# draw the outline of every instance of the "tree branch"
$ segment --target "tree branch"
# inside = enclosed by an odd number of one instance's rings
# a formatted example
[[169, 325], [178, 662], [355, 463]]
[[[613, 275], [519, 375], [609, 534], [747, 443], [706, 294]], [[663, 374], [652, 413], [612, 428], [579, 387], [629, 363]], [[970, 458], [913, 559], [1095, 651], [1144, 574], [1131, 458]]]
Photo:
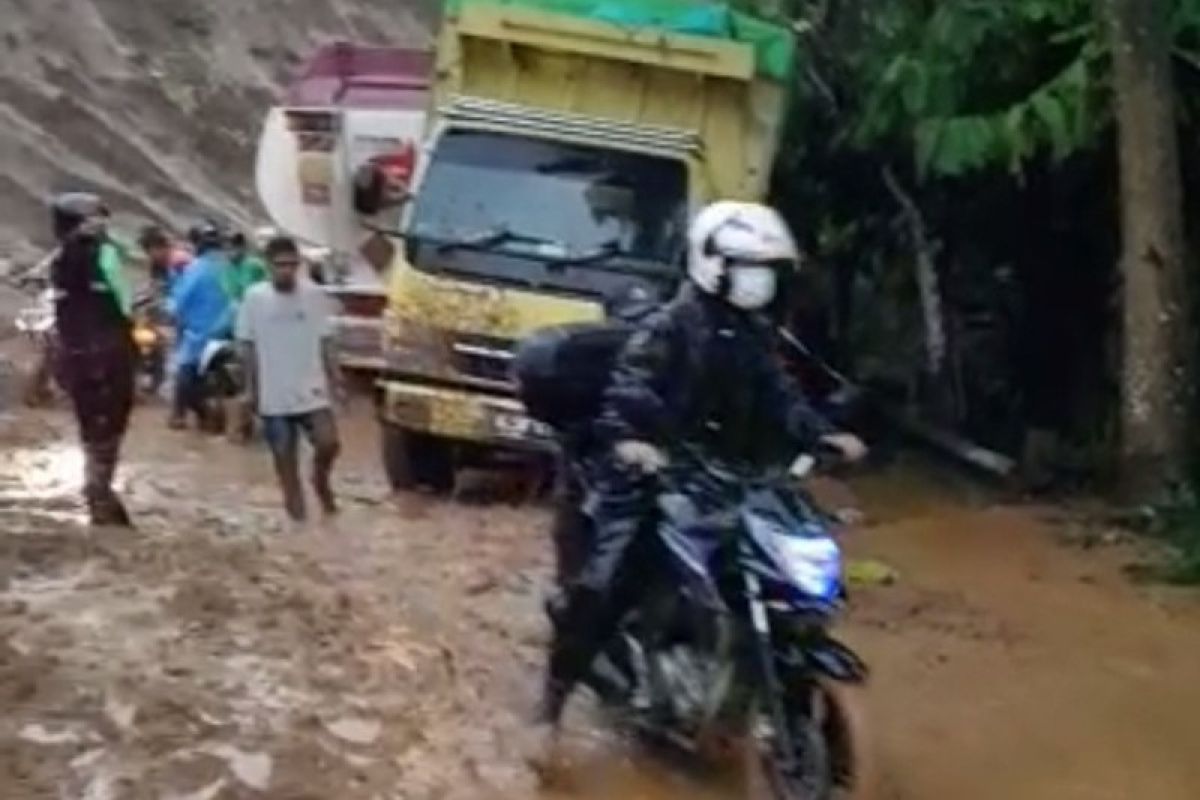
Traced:
[[1180, 61], [1200, 73], [1200, 56], [1189, 52], [1179, 47], [1176, 47], [1171, 50], [1173, 56]]

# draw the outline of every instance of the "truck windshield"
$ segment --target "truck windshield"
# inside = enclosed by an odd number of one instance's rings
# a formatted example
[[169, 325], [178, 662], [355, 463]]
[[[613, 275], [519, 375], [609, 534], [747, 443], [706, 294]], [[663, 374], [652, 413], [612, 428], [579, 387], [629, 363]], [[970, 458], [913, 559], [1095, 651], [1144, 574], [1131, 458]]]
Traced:
[[[679, 263], [686, 222], [686, 167], [680, 160], [496, 133], [459, 131], [446, 134], [439, 142], [418, 194], [409, 229], [411, 239], [418, 243], [414, 260], [421, 269], [437, 269], [437, 254], [459, 249], [491, 252], [542, 264], [529, 272], [559, 272], [553, 283], [571, 282], [567, 273], [608, 266], [610, 260], [670, 267]], [[488, 258], [455, 259], [454, 269], [490, 273]], [[527, 274], [516, 282], [526, 282], [534, 276]]]

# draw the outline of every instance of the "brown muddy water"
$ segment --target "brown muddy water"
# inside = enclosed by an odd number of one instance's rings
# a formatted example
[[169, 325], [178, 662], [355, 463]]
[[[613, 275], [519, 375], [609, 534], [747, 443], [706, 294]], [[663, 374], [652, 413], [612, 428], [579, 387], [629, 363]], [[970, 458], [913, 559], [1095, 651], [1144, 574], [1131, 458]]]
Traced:
[[[122, 481], [140, 526], [136, 532], [86, 531], [74, 496], [79, 464], [66, 419], [52, 412], [0, 418], [0, 798], [88, 800], [337, 800], [519, 798], [658, 800], [736, 796], [634, 757], [580, 711], [572, 713], [567, 781], [552, 793], [540, 788], [526, 761], [532, 746], [525, 719], [536, 695], [544, 633], [539, 604], [550, 561], [542, 510], [389, 499], [377, 470], [374, 432], [364, 406], [346, 423], [347, 453], [338, 475], [345, 511], [338, 520], [295, 531], [282, 523], [266, 456], [262, 451], [165, 431], [159, 408], [140, 411]], [[889, 800], [1127, 800], [1196, 800], [1200, 792], [1200, 602], [1189, 592], [1131, 585], [1121, 568], [1141, 556], [1130, 545], [1057, 509], [1002, 505], [915, 467], [902, 466], [852, 484], [870, 520], [847, 540], [853, 554], [883, 559], [899, 572], [896, 584], [856, 592], [842, 632], [875, 670], [868, 698]]]

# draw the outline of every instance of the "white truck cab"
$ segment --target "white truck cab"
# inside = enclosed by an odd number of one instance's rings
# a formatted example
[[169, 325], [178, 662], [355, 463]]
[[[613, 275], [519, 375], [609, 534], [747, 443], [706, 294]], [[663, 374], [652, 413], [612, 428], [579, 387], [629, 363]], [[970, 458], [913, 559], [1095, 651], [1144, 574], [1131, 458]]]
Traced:
[[363, 210], [356, 197], [356, 179], [373, 176], [402, 185], [409, 183], [418, 164], [429, 102], [434, 56], [429, 50], [336, 44], [318, 50], [268, 113], [260, 136], [256, 167], [256, 188], [260, 199], [275, 228], [298, 239], [305, 247], [328, 253], [322, 268], [324, 284], [339, 304], [338, 330], [343, 366], [375, 371], [382, 367], [381, 315], [386, 305], [386, 285], [395, 253], [393, 239], [377, 231], [394, 231], [401, 224], [399, 207]]

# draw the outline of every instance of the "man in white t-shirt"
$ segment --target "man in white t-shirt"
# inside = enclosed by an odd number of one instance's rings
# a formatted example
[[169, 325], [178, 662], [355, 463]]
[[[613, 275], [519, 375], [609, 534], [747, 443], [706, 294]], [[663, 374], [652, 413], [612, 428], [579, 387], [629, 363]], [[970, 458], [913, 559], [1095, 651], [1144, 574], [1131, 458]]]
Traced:
[[296, 522], [306, 519], [306, 505], [298, 464], [299, 439], [303, 433], [314, 449], [313, 488], [324, 511], [330, 515], [338, 510], [330, 482], [331, 470], [341, 448], [331, 400], [343, 392], [334, 349], [331, 303], [324, 290], [299, 275], [303, 261], [296, 243], [288, 237], [278, 237], [268, 243], [265, 252], [269, 265], [271, 281], [254, 285], [244, 296], [238, 315], [237, 337], [243, 349], [249, 399], [262, 419], [264, 434], [272, 451], [288, 514]]

